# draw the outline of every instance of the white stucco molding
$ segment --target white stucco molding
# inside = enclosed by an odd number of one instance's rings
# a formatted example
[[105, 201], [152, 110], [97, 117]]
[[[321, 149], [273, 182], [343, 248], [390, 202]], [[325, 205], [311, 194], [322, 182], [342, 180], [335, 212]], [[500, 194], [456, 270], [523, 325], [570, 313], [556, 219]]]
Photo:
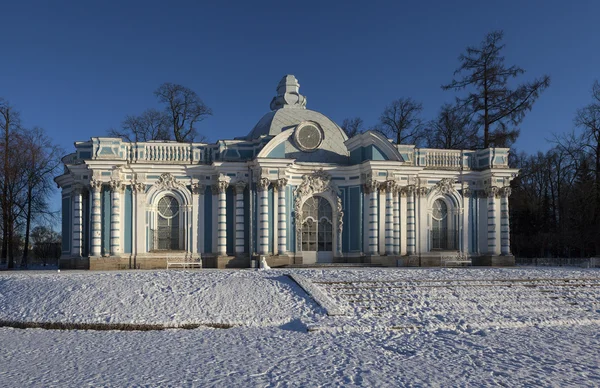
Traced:
[[294, 133], [294, 128], [291, 128], [284, 131], [277, 135], [266, 144], [256, 157], [259, 158], [267, 158], [270, 153], [279, 145], [283, 143], [288, 140], [290, 136]]
[[347, 140], [345, 144], [349, 152], [350, 152], [360, 147], [366, 147], [364, 146], [374, 145], [382, 151], [390, 161], [398, 161], [403, 162], [405, 161], [394, 144], [390, 142], [387, 138], [377, 131], [370, 130], [363, 133], [361, 133]]

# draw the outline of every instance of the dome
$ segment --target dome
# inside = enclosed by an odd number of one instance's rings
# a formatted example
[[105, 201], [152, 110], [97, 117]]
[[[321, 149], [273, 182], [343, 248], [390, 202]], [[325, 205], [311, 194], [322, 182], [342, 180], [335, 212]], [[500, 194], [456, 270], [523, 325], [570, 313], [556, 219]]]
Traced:
[[[300, 157], [301, 159], [312, 160], [327, 155], [338, 155], [330, 162], [340, 162], [349, 155], [344, 142], [348, 139], [344, 131], [332, 120], [320, 112], [306, 109], [306, 97], [300, 94], [298, 80], [292, 75], [287, 75], [282, 78], [277, 87], [277, 94], [272, 100], [270, 106], [272, 110], [261, 118], [246, 138], [248, 141], [265, 135], [273, 137], [288, 129], [295, 129], [308, 123], [314, 124], [322, 130], [323, 140], [316, 155]], [[300, 147], [294, 144], [287, 144], [285, 153], [290, 157], [299, 158]]]

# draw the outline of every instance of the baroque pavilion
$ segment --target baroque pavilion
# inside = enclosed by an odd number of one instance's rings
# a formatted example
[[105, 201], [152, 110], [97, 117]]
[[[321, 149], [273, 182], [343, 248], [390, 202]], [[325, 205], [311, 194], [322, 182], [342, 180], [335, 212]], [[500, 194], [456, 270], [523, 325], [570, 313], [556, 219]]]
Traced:
[[264, 255], [270, 266], [346, 263], [380, 264], [386, 266], [439, 266], [443, 257], [454, 256], [468, 257], [476, 265], [514, 265], [510, 248], [509, 213], [510, 182], [519, 171], [508, 167], [508, 149], [452, 150], [417, 148], [413, 145], [395, 144], [379, 132], [368, 131], [349, 138], [337, 124], [323, 114], [306, 108], [306, 97], [299, 93], [299, 83], [293, 75], [286, 75], [278, 84], [270, 109], [246, 136], [214, 143], [179, 143], [168, 141], [126, 142], [118, 138], [95, 137], [75, 144], [75, 152], [63, 157], [64, 173], [54, 179], [62, 191], [62, 245], [61, 268], [114, 269], [141, 268], [165, 268], [168, 260], [200, 260], [204, 268], [249, 267], [252, 259]]

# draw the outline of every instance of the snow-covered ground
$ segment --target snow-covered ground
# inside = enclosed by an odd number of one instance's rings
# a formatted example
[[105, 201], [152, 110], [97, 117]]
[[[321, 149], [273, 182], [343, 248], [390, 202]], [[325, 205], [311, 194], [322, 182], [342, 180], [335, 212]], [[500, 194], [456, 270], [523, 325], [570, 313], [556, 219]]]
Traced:
[[[598, 386], [600, 382], [600, 270], [559, 269], [468, 269], [394, 269], [223, 271], [39, 272], [0, 273], [0, 321], [87, 323], [148, 323], [175, 326], [189, 323], [234, 324], [232, 329], [207, 328], [136, 332], [0, 328], [0, 386], [360, 386], [421, 385]], [[287, 274], [298, 279], [324, 307], [316, 303]]]

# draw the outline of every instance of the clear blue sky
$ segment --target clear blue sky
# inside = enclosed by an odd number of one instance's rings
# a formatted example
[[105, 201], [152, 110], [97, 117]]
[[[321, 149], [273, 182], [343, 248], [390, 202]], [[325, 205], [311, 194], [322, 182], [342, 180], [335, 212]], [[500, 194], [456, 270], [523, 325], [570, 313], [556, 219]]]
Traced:
[[180, 83], [196, 91], [215, 114], [200, 124], [199, 130], [212, 141], [246, 135], [268, 108], [278, 82], [284, 74], [294, 74], [300, 81], [302, 93], [308, 98], [307, 107], [326, 114], [340, 124], [345, 117], [361, 116], [367, 126], [375, 124], [385, 106], [398, 97], [411, 97], [423, 103], [425, 120], [434, 117], [442, 103], [454, 100], [454, 92], [440, 90], [440, 85], [450, 81], [458, 64], [457, 56], [469, 45], [477, 45], [490, 30], [504, 29], [506, 62], [525, 68], [524, 81], [549, 73], [553, 82], [521, 125], [522, 133], [515, 147], [530, 153], [550, 148], [544, 139], [571, 129], [575, 111], [589, 102], [592, 82], [600, 77], [600, 1], [410, 1], [365, 2], [339, 1], [228, 1], [216, 2], [180, 1], [5, 1], [1, 8], [0, 95], [21, 111], [26, 126], [42, 126], [68, 152], [73, 152], [73, 142], [105, 135], [109, 128], [118, 126], [126, 114], [136, 114], [157, 105], [153, 92], [163, 82]]

